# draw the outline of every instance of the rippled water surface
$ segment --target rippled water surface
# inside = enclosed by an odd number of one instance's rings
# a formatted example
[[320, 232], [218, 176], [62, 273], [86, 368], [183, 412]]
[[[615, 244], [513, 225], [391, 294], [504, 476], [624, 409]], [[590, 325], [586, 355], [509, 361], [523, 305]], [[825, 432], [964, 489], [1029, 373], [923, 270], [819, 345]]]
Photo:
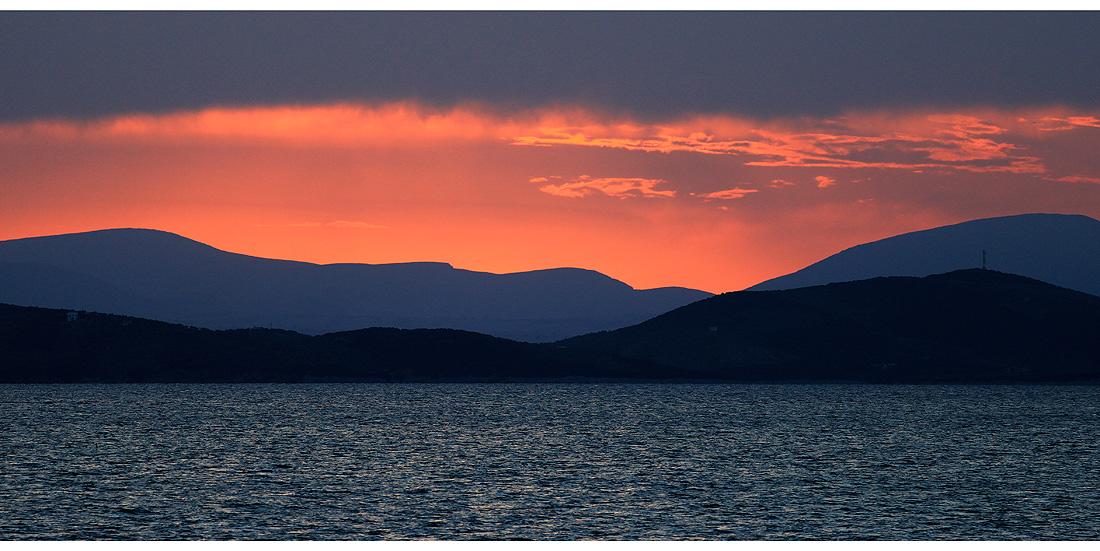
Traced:
[[1094, 539], [1100, 536], [1100, 388], [1069, 386], [678, 385], [438, 385], [338, 384], [322, 385], [0, 385], [0, 539], [814, 539]]

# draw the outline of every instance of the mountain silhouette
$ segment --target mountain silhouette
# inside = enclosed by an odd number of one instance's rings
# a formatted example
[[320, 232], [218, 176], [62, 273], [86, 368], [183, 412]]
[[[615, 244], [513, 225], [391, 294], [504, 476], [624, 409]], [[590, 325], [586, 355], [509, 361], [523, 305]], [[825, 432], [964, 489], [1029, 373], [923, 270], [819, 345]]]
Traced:
[[558, 345], [613, 354], [659, 364], [696, 370], [724, 379], [752, 381], [981, 382], [1012, 381], [1100, 381], [1100, 297], [1051, 285], [1034, 279], [982, 269], [971, 269], [923, 277], [889, 277], [777, 291], [743, 291], [723, 294], [685, 306], [635, 326], [562, 340]]
[[520, 342], [459, 330], [374, 328], [312, 336], [283, 330], [267, 329], [212, 330], [112, 314], [29, 307], [0, 304], [0, 383], [283, 382], [361, 381], [366, 382], [487, 382], [541, 380], [558, 381], [619, 380], [695, 380], [708, 378], [699, 373], [596, 352], [561, 348], [553, 345]]
[[639, 290], [592, 270], [564, 268], [505, 274], [495, 274], [458, 269], [444, 263], [356, 264], [319, 264], [260, 258], [226, 252], [168, 232], [142, 229], [114, 229], [81, 233], [0, 241], [0, 302], [28, 306], [89, 310], [147, 318], [215, 329], [269, 327], [314, 334], [371, 327], [463, 329], [523, 341], [539, 342], [630, 325], [712, 294], [680, 287]]
[[982, 251], [986, 251], [986, 268], [1021, 275], [1064, 287], [1100, 296], [1100, 221], [1081, 215], [1025, 214], [977, 220], [905, 234], [852, 247], [795, 272], [751, 286], [747, 290], [779, 290], [888, 276], [923, 276], [967, 268], [982, 267]]
[[0, 304], [0, 383], [139, 382], [305, 382], [348, 381], [408, 382], [591, 381], [595, 380], [933, 383], [1046, 382], [1100, 382], [1100, 297], [992, 270], [971, 269], [924, 277], [890, 277], [778, 291], [742, 291], [720, 295], [684, 306], [634, 326], [571, 338], [555, 343], [525, 343], [461, 330], [372, 328], [310, 336], [286, 330], [260, 329], [211, 330], [120, 315]]

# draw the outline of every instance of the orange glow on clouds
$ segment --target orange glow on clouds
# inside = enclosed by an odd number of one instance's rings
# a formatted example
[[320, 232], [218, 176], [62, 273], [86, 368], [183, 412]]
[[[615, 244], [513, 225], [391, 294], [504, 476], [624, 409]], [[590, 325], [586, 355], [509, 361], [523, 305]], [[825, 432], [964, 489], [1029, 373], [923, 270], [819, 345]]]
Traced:
[[[616, 134], [615, 128], [598, 128], [590, 125], [584, 128], [548, 127], [539, 128], [539, 135], [518, 136], [513, 143], [517, 145], [572, 145], [664, 153], [681, 152], [746, 157], [746, 165], [786, 167], [924, 169], [930, 168], [979, 172], [1003, 172], [1036, 173], [1045, 171], [1038, 158], [1021, 154], [1022, 147], [983, 136], [1004, 134], [1006, 129], [970, 116], [954, 114], [932, 114], [916, 120], [906, 117], [895, 120], [891, 131], [882, 132], [882, 121], [875, 117], [868, 121], [859, 115], [846, 116], [843, 121], [803, 121], [795, 128], [787, 121], [754, 125], [726, 117], [693, 120], [694, 127], [678, 126], [630, 127], [631, 132]], [[1074, 117], [1068, 126], [1050, 127], [1051, 118], [1029, 122], [1045, 130], [1062, 130], [1085, 125], [1091, 117]], [[712, 132], [712, 128], [729, 129], [725, 135]]]
[[208, 142], [212, 140], [255, 141], [269, 140], [289, 144], [332, 146], [374, 144], [386, 145], [440, 141], [469, 141], [504, 138], [525, 128], [509, 121], [495, 118], [472, 107], [441, 111], [428, 109], [412, 103], [401, 102], [377, 106], [341, 104], [323, 106], [232, 108], [214, 108], [163, 115], [133, 114], [92, 121], [40, 121], [22, 125], [0, 125], [0, 138], [46, 137], [60, 139], [96, 140], [116, 138], [177, 139]]
[[[675, 197], [675, 191], [661, 191], [653, 188], [666, 182], [659, 180], [639, 178], [593, 178], [587, 175], [582, 175], [578, 179], [560, 184], [549, 184], [539, 188], [539, 190], [549, 194], [564, 197], [582, 197], [598, 192], [609, 196], [622, 198], [633, 197]], [[545, 181], [549, 179], [543, 178], [538, 180]]]
[[167, 230], [234, 252], [315, 262], [364, 262], [445, 261], [462, 268], [500, 273], [571, 265], [597, 270], [640, 288], [677, 285], [719, 292], [739, 289], [802, 267], [849, 246], [899, 233], [981, 217], [1034, 212], [1065, 212], [1100, 217], [1100, 115], [1061, 108], [875, 111], [828, 119], [754, 120], [732, 114], [695, 115], [653, 122], [579, 109], [553, 108], [509, 112], [473, 103], [440, 110], [407, 101], [382, 104], [215, 108], [158, 115], [137, 113], [93, 120], [47, 120], [0, 125], [0, 239], [118, 227], [148, 227]]
[[697, 194], [694, 196], [705, 199], [739, 199], [750, 193], [756, 193], [760, 190], [750, 189], [743, 189], [738, 187], [731, 189], [702, 194]]

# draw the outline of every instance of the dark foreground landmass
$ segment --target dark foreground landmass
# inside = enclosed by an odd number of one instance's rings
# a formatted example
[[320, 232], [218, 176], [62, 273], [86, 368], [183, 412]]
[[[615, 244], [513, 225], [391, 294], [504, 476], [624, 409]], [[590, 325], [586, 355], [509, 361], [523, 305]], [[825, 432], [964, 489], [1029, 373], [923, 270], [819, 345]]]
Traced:
[[924, 277], [888, 277], [780, 291], [742, 291], [713, 297], [677, 309], [636, 326], [567, 339], [559, 344], [675, 366], [688, 366], [720, 378], [749, 381], [832, 380], [879, 382], [1040, 382], [1100, 381], [1100, 297], [1051, 285], [1037, 280], [990, 270], [971, 269]]
[[685, 370], [591, 351], [564, 349], [551, 345], [519, 342], [460, 330], [374, 328], [312, 336], [289, 331], [269, 329], [211, 330], [117, 315], [0, 305], [0, 383], [142, 382], [490, 381], [634, 379], [638, 380], [701, 379], [709, 376]]
[[576, 337], [552, 344], [525, 343], [460, 330], [374, 328], [312, 336], [275, 329], [210, 330], [117, 315], [0, 305], [0, 383], [104, 382], [491, 381], [560, 380], [966, 382], [1100, 382], [1100, 298], [1031, 279], [987, 270], [965, 270], [923, 278], [891, 277], [781, 291], [746, 291], [729, 293], [693, 303], [631, 327]]

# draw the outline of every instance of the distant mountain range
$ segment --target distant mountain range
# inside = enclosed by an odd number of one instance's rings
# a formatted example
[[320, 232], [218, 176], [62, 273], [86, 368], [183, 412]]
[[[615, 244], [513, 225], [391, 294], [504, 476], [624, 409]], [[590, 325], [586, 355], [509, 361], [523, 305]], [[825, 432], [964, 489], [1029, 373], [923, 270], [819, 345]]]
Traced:
[[778, 291], [744, 291], [724, 294], [682, 307], [635, 326], [562, 340], [559, 345], [698, 371], [723, 379], [749, 381], [981, 382], [1010, 381], [1100, 381], [1100, 297], [1059, 287], [1024, 277], [979, 268], [923, 277], [889, 277]]
[[313, 336], [273, 329], [211, 330], [108, 314], [0, 305], [0, 383], [55, 382], [533, 381], [789, 381], [909, 383], [948, 382], [1100, 382], [1100, 297], [1062, 288], [1028, 278], [978, 268], [931, 276], [882, 278], [779, 291], [745, 291], [723, 294], [687, 305], [634, 326], [576, 337], [553, 343], [523, 343], [460, 330], [372, 328]]
[[[601, 274], [581, 269], [560, 269], [500, 275], [459, 270], [442, 263], [320, 265], [258, 258], [225, 252], [173, 234], [150, 230], [111, 230], [0, 242], [0, 302], [64, 309], [0, 305], [0, 382], [316, 381], [684, 380], [925, 382], [1100, 381], [1100, 222], [1083, 216], [1033, 214], [980, 220], [903, 235], [855, 247], [794, 273], [743, 291], [716, 296], [681, 288], [638, 291]], [[983, 249], [993, 270], [952, 268], [981, 264]], [[235, 328], [262, 326], [284, 329], [211, 330], [188, 326]], [[520, 342], [566, 338], [551, 344]]]
[[171, 233], [140, 229], [115, 229], [72, 234], [0, 241], [0, 302], [17, 305], [84, 310], [134, 316], [215, 329], [269, 327], [314, 334], [373, 327], [463, 329], [521, 341], [542, 342], [634, 324], [674, 308], [711, 296], [706, 292], [681, 288], [639, 290], [590, 269], [565, 268], [506, 274], [495, 274], [457, 269], [445, 263], [361, 264], [318, 264], [259, 258], [226, 252]]
[[967, 268], [982, 267], [982, 252], [986, 251], [986, 268], [1026, 276], [1060, 286], [1100, 296], [1100, 221], [1081, 215], [1025, 214], [977, 220], [905, 234], [852, 247], [795, 272], [752, 286], [748, 290], [779, 290], [888, 276], [923, 276]]

